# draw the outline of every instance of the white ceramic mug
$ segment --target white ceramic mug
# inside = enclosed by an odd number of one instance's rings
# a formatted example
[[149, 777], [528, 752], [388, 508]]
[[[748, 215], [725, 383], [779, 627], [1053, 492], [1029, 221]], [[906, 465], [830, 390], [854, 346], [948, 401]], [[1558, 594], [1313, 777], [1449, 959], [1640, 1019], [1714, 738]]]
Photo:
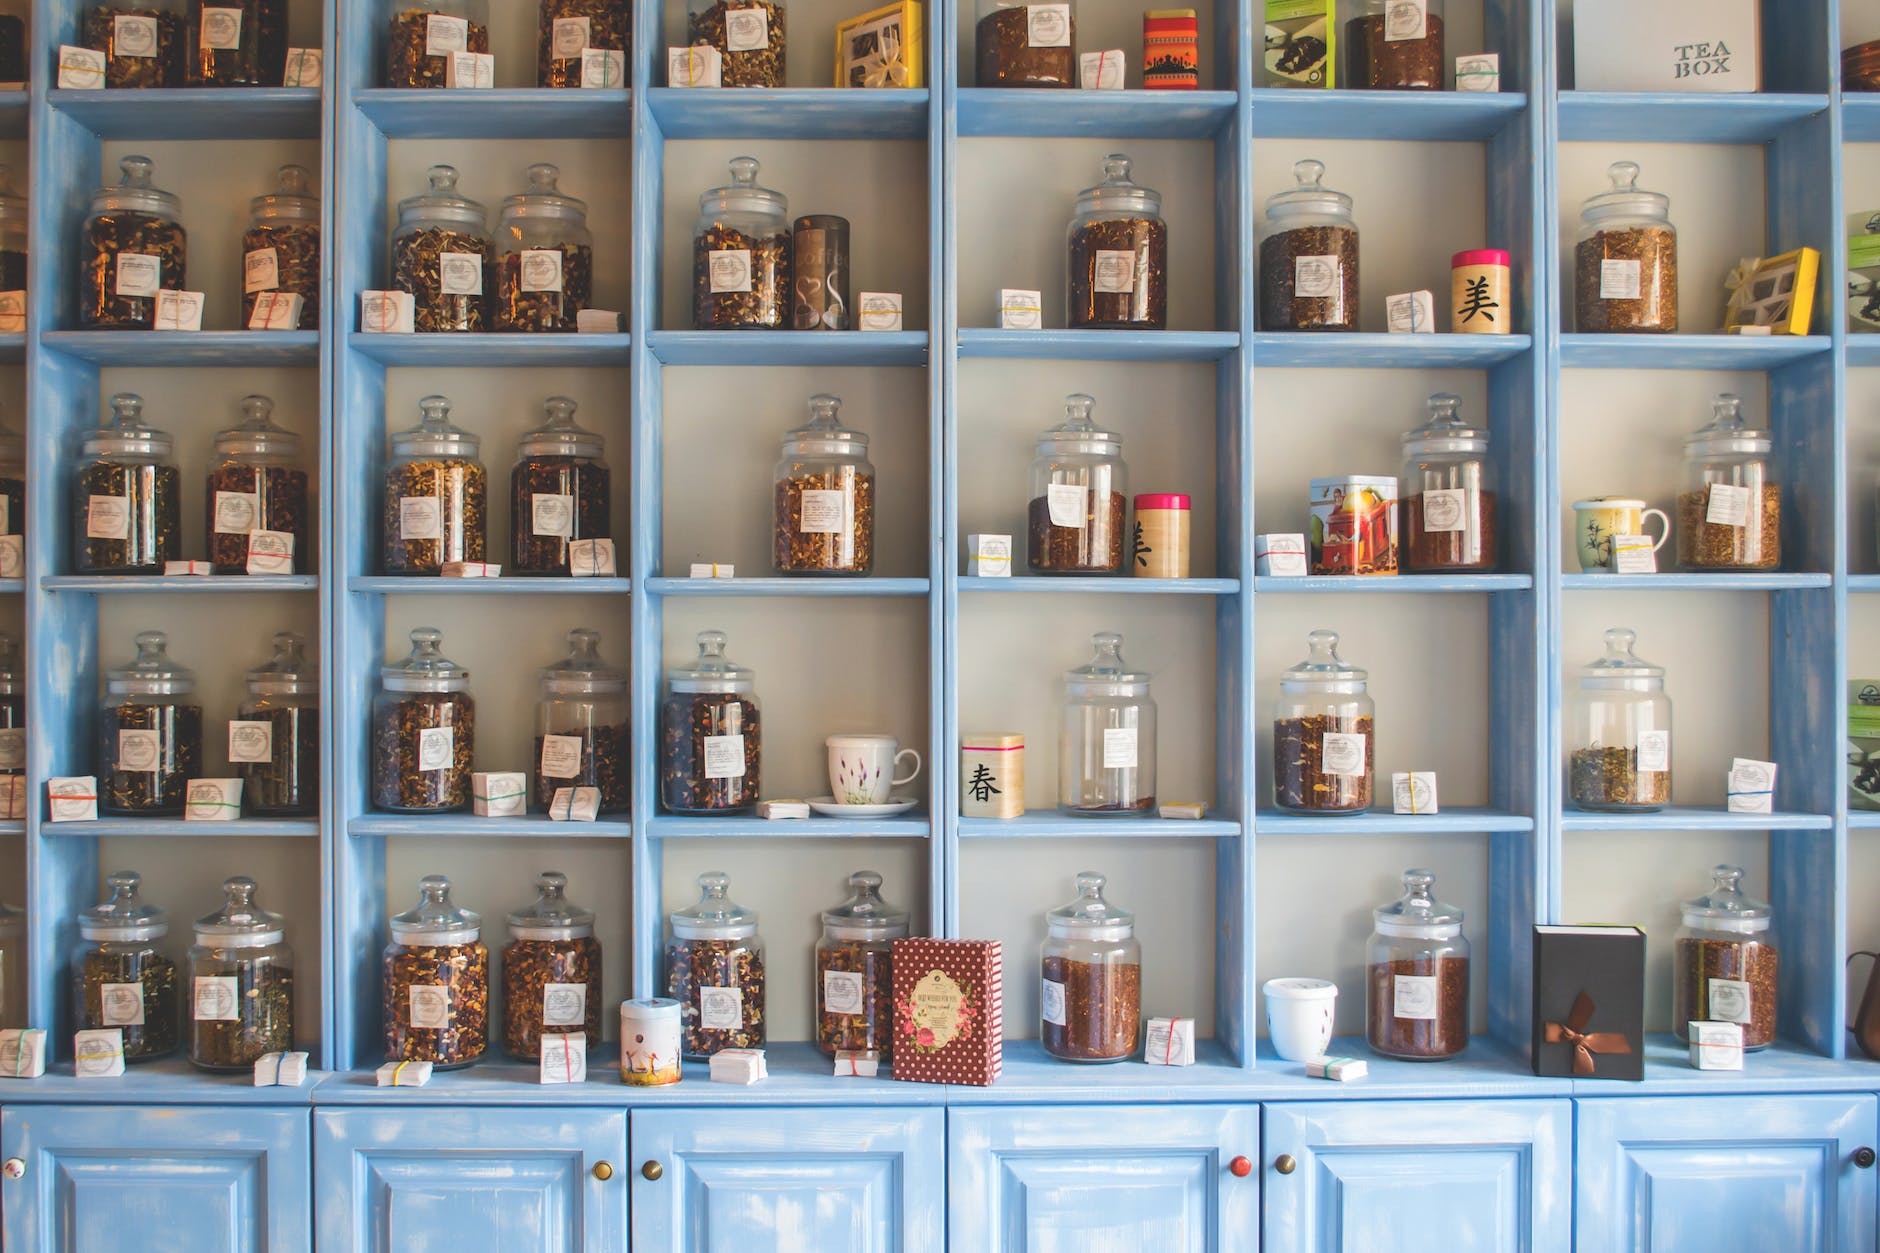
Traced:
[[[875, 805], [888, 803], [893, 788], [910, 783], [919, 776], [922, 764], [919, 753], [912, 748], [900, 749], [894, 736], [875, 734], [838, 734], [826, 737], [829, 776], [835, 801], [847, 805]], [[913, 771], [904, 778], [896, 778], [894, 773], [902, 756], [911, 756], [914, 761]]]
[[1263, 986], [1269, 1038], [1279, 1058], [1291, 1061], [1304, 1061], [1326, 1056], [1333, 1034], [1334, 1009], [1337, 995], [1336, 984], [1320, 979], [1291, 977], [1268, 980]]

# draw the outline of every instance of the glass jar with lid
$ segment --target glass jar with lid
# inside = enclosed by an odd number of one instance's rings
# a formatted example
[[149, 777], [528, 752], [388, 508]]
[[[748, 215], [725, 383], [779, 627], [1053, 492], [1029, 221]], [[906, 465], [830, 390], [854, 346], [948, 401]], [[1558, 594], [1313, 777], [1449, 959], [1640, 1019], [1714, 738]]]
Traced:
[[1429, 421], [1402, 436], [1404, 459], [1399, 494], [1405, 516], [1404, 565], [1411, 572], [1493, 571], [1497, 557], [1497, 499], [1495, 466], [1489, 455], [1489, 432], [1465, 422], [1458, 413], [1461, 397], [1440, 392], [1429, 397]]
[[428, 169], [429, 190], [398, 202], [399, 222], [391, 241], [391, 288], [413, 295], [415, 332], [482, 332], [491, 329], [486, 299], [495, 247], [488, 229], [485, 206], [457, 192], [458, 172], [454, 167], [442, 163]]
[[1669, 196], [1638, 188], [1639, 164], [1621, 160], [1608, 166], [1609, 188], [1588, 198], [1582, 206], [1575, 250], [1575, 329], [1581, 333], [1674, 332], [1678, 329], [1677, 235], [1669, 214]]
[[1569, 713], [1565, 736], [1569, 751], [1568, 796], [1575, 805], [1587, 810], [1655, 811], [1670, 803], [1672, 791], [1671, 758], [1671, 704], [1664, 688], [1665, 668], [1642, 660], [1635, 654], [1636, 631], [1616, 627], [1605, 632], [1605, 654], [1580, 668], [1578, 688]]
[[1064, 710], [1059, 739], [1059, 807], [1064, 813], [1081, 816], [1128, 816], [1152, 812], [1156, 806], [1156, 706], [1150, 694], [1150, 674], [1129, 670], [1120, 654], [1122, 636], [1111, 632], [1092, 635], [1093, 659], [1065, 675]]
[[1066, 420], [1040, 434], [1030, 472], [1027, 549], [1028, 566], [1033, 573], [1054, 574], [1119, 573], [1124, 567], [1127, 478], [1119, 434], [1096, 427], [1092, 421], [1095, 399], [1083, 393], [1066, 397]]
[[1416, 3], [1388, 0], [1364, 0], [1364, 12], [1347, 23], [1344, 35], [1348, 81], [1339, 86], [1361, 89], [1418, 90], [1443, 90], [1447, 65], [1445, 54], [1443, 0], [1420, 0]]
[[93, 0], [84, 13], [81, 34], [82, 46], [105, 55], [105, 88], [183, 87], [184, 50], [185, 40], [181, 0]]
[[895, 940], [908, 937], [909, 913], [884, 901], [879, 892], [883, 881], [880, 873], [866, 869], [849, 875], [850, 898], [822, 914], [823, 930], [816, 947], [815, 996], [818, 1046], [831, 1058], [840, 1050], [876, 1050], [884, 1063], [891, 1059], [893, 1031], [891, 948]]
[[761, 723], [752, 670], [734, 663], [725, 655], [726, 635], [719, 631], [702, 631], [696, 637], [699, 653], [691, 666], [668, 670], [668, 693], [660, 709], [660, 769], [662, 802], [673, 813], [723, 813], [753, 808], [760, 793]]
[[1130, 178], [1131, 160], [1125, 154], [1113, 153], [1103, 160], [1104, 182], [1080, 191], [1069, 227], [1068, 322], [1074, 328], [1163, 329], [1167, 321], [1168, 231], [1161, 214], [1161, 193], [1136, 183]]
[[22, 909], [0, 902], [0, 1029], [16, 1029], [28, 1026], [27, 1012], [25, 915]]
[[188, 1034], [188, 1060], [201, 1069], [219, 1072], [247, 1071], [265, 1053], [291, 1051], [294, 1046], [294, 956], [284, 937], [284, 920], [255, 903], [256, 882], [251, 878], [237, 875], [224, 881], [225, 902], [222, 908], [195, 923], [195, 942], [188, 955], [190, 1020]]
[[975, 35], [976, 55], [976, 83], [977, 87], [1036, 88], [1075, 88], [1079, 60], [1076, 47], [1076, 0], [1062, 0], [1058, 3], [1028, 4], [1018, 0], [978, 0]]
[[256, 305], [265, 293], [299, 294], [304, 300], [295, 325], [286, 329], [318, 329], [320, 322], [321, 205], [307, 168], [289, 163], [278, 169], [276, 190], [252, 198], [250, 224], [243, 237], [243, 289], [241, 327], [252, 329]]
[[[0, 779], [23, 775], [25, 769], [24, 710], [25, 686], [21, 663], [21, 646], [18, 636], [0, 632]], [[9, 792], [20, 805], [24, 804], [23, 793]], [[10, 783], [4, 786], [10, 789], [18, 785]]]
[[412, 651], [405, 660], [380, 666], [381, 690], [374, 699], [372, 714], [371, 784], [373, 805], [394, 812], [436, 812], [460, 809], [469, 803], [474, 744], [475, 705], [467, 690], [469, 671], [441, 654], [441, 632], [429, 626], [411, 630]]
[[308, 475], [301, 465], [301, 437], [271, 420], [273, 402], [268, 396], [250, 395], [242, 399], [243, 422], [217, 434], [215, 446], [217, 459], [209, 474], [205, 503], [210, 556], [215, 574], [300, 574], [307, 568], [307, 543], [310, 529]]
[[290, 631], [274, 634], [272, 659], [246, 674], [246, 693], [230, 731], [230, 756], [233, 769], [244, 781], [242, 803], [249, 813], [268, 816], [299, 816], [317, 813], [319, 802], [320, 721], [318, 672], [305, 653], [306, 638]]
[[1441, 1060], [1464, 1052], [1469, 1040], [1469, 942], [1463, 934], [1463, 910], [1434, 900], [1431, 892], [1434, 876], [1428, 870], [1412, 869], [1403, 872], [1404, 897], [1374, 911], [1375, 929], [1369, 943], [1367, 1029], [1370, 1046], [1384, 1056], [1408, 1060]]
[[535, 803], [547, 810], [559, 788], [591, 787], [599, 790], [601, 814], [620, 812], [628, 806], [631, 762], [628, 751], [628, 673], [607, 663], [598, 653], [599, 631], [580, 627], [567, 633], [568, 656], [541, 671], [533, 765]]
[[545, 422], [518, 439], [516, 462], [512, 470], [511, 574], [568, 576], [571, 572], [570, 545], [576, 541], [611, 538], [611, 474], [604, 456], [604, 437], [575, 423], [576, 401], [555, 395], [544, 402]]
[[1041, 1044], [1048, 1055], [1073, 1062], [1114, 1062], [1133, 1057], [1139, 1045], [1142, 947], [1134, 935], [1132, 914], [1109, 903], [1102, 895], [1107, 876], [1090, 870], [1076, 875], [1077, 898], [1046, 913], [1048, 933], [1042, 949]]
[[383, 951], [385, 1057], [389, 1061], [431, 1061], [437, 1069], [456, 1069], [475, 1063], [486, 1050], [488, 1027], [488, 950], [480, 939], [480, 916], [451, 902], [449, 879], [442, 875], [429, 875], [420, 880], [421, 900], [412, 909], [390, 917], [391, 941]]
[[843, 425], [839, 419], [840, 397], [819, 393], [809, 398], [810, 423], [785, 434], [774, 474], [773, 566], [781, 574], [869, 574], [872, 569], [875, 511], [873, 492], [874, 468], [868, 457], [868, 435]]
[[[13, 186], [13, 172], [10, 166], [0, 164], [0, 292], [25, 292], [27, 285], [28, 249], [28, 203]], [[18, 310], [0, 310], [24, 316], [23, 304]], [[4, 30], [5, 15], [0, 15], [0, 30]]]
[[1308, 633], [1309, 656], [1282, 673], [1273, 731], [1275, 802], [1280, 809], [1299, 815], [1361, 813], [1371, 807], [1374, 790], [1375, 750], [1375, 703], [1368, 693], [1366, 670], [1345, 663], [1337, 651], [1339, 634], [1322, 628]]
[[505, 197], [497, 236], [495, 330], [513, 332], [575, 332], [578, 313], [592, 304], [593, 257], [592, 236], [586, 224], [586, 204], [558, 190], [559, 168], [549, 163], [535, 163], [528, 168], [528, 190]]
[[1266, 203], [1266, 233], [1259, 247], [1259, 305], [1261, 330], [1356, 331], [1359, 324], [1359, 238], [1350, 195], [1323, 186], [1324, 163], [1308, 159], [1293, 164], [1296, 186], [1272, 195]]
[[766, 1037], [764, 943], [758, 932], [758, 914], [732, 901], [728, 895], [729, 878], [723, 871], [709, 871], [697, 877], [702, 893], [698, 904], [669, 914], [672, 937], [666, 951], [667, 995], [680, 1003], [682, 1018], [681, 1053], [686, 1060], [704, 1060], [726, 1048], [764, 1048]]
[[94, 190], [81, 246], [83, 265], [79, 285], [80, 322], [84, 329], [155, 329], [158, 290], [186, 290], [186, 233], [180, 224], [181, 204], [176, 194], [156, 188], [152, 182], [154, 164], [147, 156], [133, 155], [120, 159], [121, 182]]
[[81, 942], [71, 958], [74, 1030], [121, 1029], [124, 1061], [137, 1062], [165, 1056], [176, 1050], [179, 1038], [179, 1003], [176, 967], [159, 945], [169, 928], [165, 911], [144, 901], [139, 895], [141, 876], [129, 871], [108, 875], [109, 899], [77, 915]]
[[1771, 433], [1745, 426], [1739, 395], [1721, 392], [1714, 397], [1712, 422], [1692, 433], [1685, 441], [1685, 490], [1679, 495], [1677, 524], [1679, 565], [1686, 570], [1771, 570], [1781, 562], [1781, 490], [1773, 475]]
[[[537, 87], [545, 88], [619, 88], [627, 85], [627, 54], [631, 46], [632, 17], [628, 0], [541, 0], [539, 11]], [[609, 56], [599, 77], [584, 68], [583, 53], [593, 50], [620, 53], [617, 58]]]
[[786, 5], [783, 0], [687, 0], [687, 45], [716, 47], [722, 57], [721, 83], [723, 87], [780, 88], [786, 86]]
[[539, 1060], [541, 1039], [546, 1035], [584, 1034], [588, 1050], [598, 1049], [602, 1041], [601, 945], [593, 935], [594, 914], [566, 899], [567, 875], [550, 870], [536, 877], [538, 897], [532, 904], [508, 915], [510, 942], [503, 952], [504, 1046], [509, 1057], [533, 1063]]
[[288, 0], [189, 0], [185, 26], [185, 85], [190, 86], [278, 86], [284, 81], [288, 43]]
[[449, 421], [450, 400], [434, 394], [420, 399], [420, 424], [391, 436], [391, 458], [384, 481], [383, 512], [385, 573], [389, 574], [438, 575], [446, 563], [485, 561], [487, 476], [478, 456], [481, 438]]
[[87, 433], [80, 446], [84, 462], [76, 472], [72, 495], [74, 564], [77, 573], [162, 574], [167, 562], [180, 557], [180, 469], [171, 461], [173, 442], [169, 433], [151, 428], [142, 421], [142, 396], [121, 392], [110, 399], [114, 416], [101, 427]]
[[791, 273], [791, 223], [784, 194], [757, 184], [759, 164], [755, 158], [743, 155], [729, 162], [732, 184], [703, 192], [694, 240], [695, 325], [697, 329], [783, 329], [790, 315]]
[[1687, 1041], [1690, 1022], [1733, 1022], [1742, 1025], [1743, 1047], [1750, 1052], [1769, 1047], [1777, 1031], [1779, 952], [1771, 934], [1772, 908], [1741, 891], [1742, 867], [1720, 864], [1712, 868], [1712, 891], [1681, 903], [1682, 924], [1674, 940], [1672, 1029], [1677, 1039]]
[[136, 634], [137, 656], [127, 665], [107, 670], [107, 693], [100, 706], [97, 724], [99, 808], [105, 814], [143, 816], [183, 813], [188, 780], [202, 776], [202, 710], [196, 693], [196, 675], [169, 657], [165, 632], [147, 631]]
[[395, 0], [390, 4], [391, 18], [386, 86], [393, 88], [443, 88], [449, 86], [447, 68], [451, 52], [490, 53], [487, 0]]

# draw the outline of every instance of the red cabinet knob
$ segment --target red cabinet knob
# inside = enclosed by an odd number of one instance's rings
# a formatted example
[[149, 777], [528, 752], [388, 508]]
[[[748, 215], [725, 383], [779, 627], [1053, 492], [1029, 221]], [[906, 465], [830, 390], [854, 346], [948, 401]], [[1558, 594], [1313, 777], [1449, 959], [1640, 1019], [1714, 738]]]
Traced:
[[1252, 1174], [1253, 1164], [1249, 1158], [1243, 1155], [1234, 1157], [1229, 1164], [1229, 1170], [1235, 1177], [1244, 1178]]

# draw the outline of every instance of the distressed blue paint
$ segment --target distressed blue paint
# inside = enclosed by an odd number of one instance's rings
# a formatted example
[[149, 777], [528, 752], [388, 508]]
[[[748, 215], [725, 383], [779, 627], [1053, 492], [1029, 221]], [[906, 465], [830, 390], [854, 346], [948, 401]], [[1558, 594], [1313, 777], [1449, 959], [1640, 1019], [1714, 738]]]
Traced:
[[1472, 593], [1532, 590], [1534, 582], [1532, 574], [1497, 573], [1457, 575], [1422, 574], [1378, 577], [1346, 575], [1304, 576], [1261, 576], [1255, 579], [1255, 592], [1269, 594], [1295, 593], [1365, 595], [1372, 594], [1413, 594]]
[[1828, 335], [1790, 336], [1741, 336], [1714, 334], [1633, 335], [1561, 333], [1558, 362], [1560, 369], [1589, 368], [1712, 370], [1771, 370], [1813, 356], [1829, 354], [1833, 340]]
[[[1457, 142], [1487, 140], [1506, 129], [1522, 127], [1528, 98], [1518, 91], [1491, 93], [1409, 93], [1341, 89], [1334, 91], [1306, 91], [1278, 88], [1257, 88], [1252, 93], [1251, 123], [1255, 138], [1316, 138], [1341, 140]], [[1500, 46], [1504, 75], [1521, 60], [1518, 47]]]
[[412, 334], [351, 331], [345, 336], [348, 349], [388, 366], [469, 367], [605, 367], [626, 365], [630, 358], [630, 337], [627, 333], [603, 334]]
[[921, 366], [928, 360], [929, 336], [923, 331], [880, 332], [744, 331], [728, 335], [721, 331], [657, 330], [648, 332], [648, 341], [655, 359], [665, 365], [746, 367], [762, 366]]
[[932, 584], [925, 578], [892, 578], [888, 577], [836, 578], [741, 577], [732, 579], [656, 577], [647, 581], [648, 591], [667, 596], [848, 597], [927, 597]]
[[511, 577], [469, 579], [363, 575], [347, 578], [346, 587], [349, 592], [377, 594], [468, 596], [541, 596], [619, 594], [631, 593], [632, 580], [622, 577], [567, 578]]
[[43, 333], [43, 345], [99, 366], [132, 366], [148, 368], [205, 368], [311, 366], [319, 364], [319, 332], [307, 331], [146, 331], [142, 332], [62, 330]]
[[367, 46], [377, 32], [378, 13], [361, 2], [359, 18], [375, 23], [371, 31], [355, 28], [342, 51], [336, 89], [341, 100], [351, 100], [352, 110], [341, 105], [342, 116], [352, 111], [385, 138], [404, 139], [455, 138], [508, 139], [562, 138], [567, 139], [627, 137], [635, 115], [626, 89], [549, 90], [505, 89], [445, 92], [427, 89], [393, 89], [360, 86], [377, 81], [381, 59]]
[[1564, 574], [1560, 579], [1564, 590], [1631, 591], [1779, 591], [1809, 588], [1830, 588], [1834, 580], [1830, 573], [1770, 571], [1772, 572], [1712, 573], [1668, 572], [1624, 575], [1577, 573]]
[[[136, 92], [62, 89], [54, 88], [47, 93], [49, 105], [107, 140], [212, 140], [229, 138], [232, 100], [226, 88], [143, 89]], [[319, 88], [245, 88], [239, 96], [241, 137], [259, 139], [320, 139], [323, 115]]]
[[650, 112], [668, 139], [751, 138], [810, 140], [814, 139], [927, 140], [931, 92], [925, 88], [855, 90], [844, 88], [747, 89], [724, 91], [655, 87], [647, 92]]
[[957, 580], [958, 591], [970, 593], [1135, 595], [1199, 595], [1238, 596], [1242, 585], [1238, 578], [1202, 578], [1168, 579], [1097, 576], [1014, 576], [1006, 577], [960, 576]]
[[1528, 352], [1533, 345], [1526, 334], [1495, 335], [1350, 333], [1346, 334], [1304, 334], [1292, 332], [1259, 332], [1251, 337], [1257, 365], [1263, 368], [1409, 368], [1432, 369], [1452, 368], [1485, 369]]
[[1071, 92], [965, 87], [953, 92], [959, 137], [1081, 137], [1199, 139], [1210, 138], [1227, 126], [1238, 110], [1239, 94], [1231, 91], [1135, 91]]
[[1672, 805], [1650, 813], [1624, 813], [1569, 810], [1562, 817], [1563, 829], [1570, 831], [1595, 830], [1740, 830], [1758, 831], [1781, 830], [1828, 830], [1834, 826], [1832, 813], [1799, 813], [1783, 811], [1767, 814], [1732, 813], [1718, 807]]
[[1142, 331], [1070, 329], [1010, 330], [980, 327], [962, 327], [957, 330], [958, 354], [960, 358], [1082, 360], [1127, 362], [1176, 361], [1201, 362], [1219, 360], [1236, 351], [1240, 336], [1232, 331]]
[[1829, 101], [1825, 94], [1769, 92], [1758, 94], [1595, 93], [1563, 92], [1559, 99], [1559, 139], [1565, 142], [1616, 141], [1639, 143], [1762, 144], [1809, 119], [1827, 114]]

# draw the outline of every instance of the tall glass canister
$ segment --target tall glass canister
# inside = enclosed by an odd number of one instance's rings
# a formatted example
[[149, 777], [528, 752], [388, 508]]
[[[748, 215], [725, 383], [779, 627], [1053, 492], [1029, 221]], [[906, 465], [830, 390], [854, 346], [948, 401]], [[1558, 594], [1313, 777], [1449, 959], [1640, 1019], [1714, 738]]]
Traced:
[[1309, 656], [1282, 673], [1273, 732], [1275, 802], [1281, 810], [1299, 814], [1363, 813], [1373, 802], [1375, 762], [1375, 703], [1368, 693], [1367, 671], [1344, 662], [1337, 652], [1338, 633], [1320, 629], [1308, 633]]
[[1092, 635], [1093, 659], [1065, 675], [1064, 710], [1059, 739], [1059, 808], [1067, 814], [1086, 816], [1122, 816], [1153, 812], [1156, 793], [1156, 706], [1150, 694], [1150, 675], [1130, 670], [1120, 655], [1122, 636], [1113, 632]]
[[189, 1004], [188, 1057], [195, 1066], [213, 1072], [247, 1072], [261, 1055], [294, 1049], [294, 953], [285, 940], [285, 919], [258, 906], [254, 879], [237, 875], [224, 881], [224, 906], [194, 923], [195, 943], [189, 951]]
[[1124, 566], [1128, 474], [1121, 453], [1121, 435], [1097, 427], [1092, 420], [1095, 399], [1080, 393], [1066, 397], [1066, 421], [1040, 434], [1030, 470], [1027, 549], [1028, 566], [1033, 573], [1052, 574], [1119, 573]]
[[1577, 690], [1568, 711], [1565, 732], [1568, 754], [1568, 796], [1576, 807], [1598, 811], [1655, 811], [1670, 803], [1672, 795], [1671, 750], [1671, 703], [1665, 691], [1665, 669], [1635, 655], [1636, 632], [1623, 627], [1606, 630], [1603, 656], [1580, 668]]

